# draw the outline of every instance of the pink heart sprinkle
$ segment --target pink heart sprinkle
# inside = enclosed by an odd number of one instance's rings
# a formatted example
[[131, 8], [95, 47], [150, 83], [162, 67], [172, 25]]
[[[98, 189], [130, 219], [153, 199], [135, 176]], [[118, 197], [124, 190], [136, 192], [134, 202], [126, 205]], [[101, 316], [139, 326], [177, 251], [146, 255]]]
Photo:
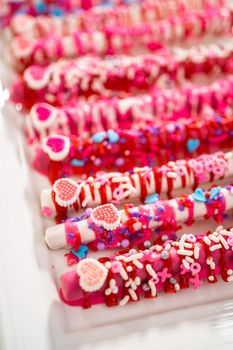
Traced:
[[42, 210], [42, 214], [47, 217], [51, 217], [52, 213], [52, 212], [51, 208], [47, 207], [43, 207]]
[[37, 112], [37, 116], [40, 121], [45, 121], [50, 117], [51, 111], [47, 108], [40, 106], [41, 107], [37, 107], [36, 112]]
[[40, 80], [42, 79], [44, 75], [46, 70], [45, 69], [45, 68], [38, 66], [33, 66], [27, 69], [30, 69], [30, 74], [33, 78], [35, 80]]
[[59, 138], [49, 138], [46, 144], [51, 148], [53, 152], [58, 153], [62, 151], [64, 147], [65, 141], [63, 139]]

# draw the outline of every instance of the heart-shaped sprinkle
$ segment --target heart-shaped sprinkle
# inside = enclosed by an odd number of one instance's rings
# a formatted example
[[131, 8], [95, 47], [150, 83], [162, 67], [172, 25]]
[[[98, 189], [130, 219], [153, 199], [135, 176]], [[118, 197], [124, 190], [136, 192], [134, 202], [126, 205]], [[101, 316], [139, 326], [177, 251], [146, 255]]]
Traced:
[[145, 199], [145, 204], [151, 204], [157, 202], [159, 198], [159, 195], [156, 193], [153, 194], [149, 196]]
[[88, 251], [88, 247], [85, 245], [80, 245], [78, 249], [78, 251], [74, 251], [76, 250], [73, 248], [71, 250], [72, 254], [78, 258], [80, 259], [84, 259], [87, 255]]
[[104, 141], [106, 134], [105, 132], [99, 132], [95, 133], [92, 137], [92, 140], [96, 143], [100, 143]]
[[113, 230], [115, 229], [119, 226], [121, 218], [117, 209], [111, 202], [110, 204], [106, 204], [99, 206], [94, 209], [93, 210], [90, 216], [91, 219], [96, 225], [101, 226], [108, 230]]
[[201, 188], [197, 188], [193, 194], [191, 196], [195, 201], [200, 202], [206, 202], [207, 200], [207, 199], [204, 192]]
[[103, 264], [102, 264], [97, 260], [89, 258], [80, 261], [77, 266], [77, 273], [80, 279], [79, 283], [82, 289], [87, 292], [93, 292], [99, 290], [104, 284], [105, 283], [108, 272], [108, 271]]
[[68, 156], [70, 149], [70, 140], [68, 137], [60, 135], [53, 135], [55, 136], [50, 136], [45, 139], [42, 146], [44, 152], [48, 154], [48, 155], [51, 160], [58, 161], [62, 160]]
[[50, 78], [50, 71], [48, 68], [36, 65], [33, 65], [29, 67], [24, 71], [24, 79], [28, 86], [30, 88], [34, 90], [39, 90], [45, 87], [47, 84]]
[[55, 193], [55, 199], [58, 204], [63, 207], [66, 207], [71, 205], [76, 202], [77, 199], [81, 189], [79, 185], [74, 181], [68, 178], [64, 178], [56, 180], [53, 186], [53, 190]]
[[111, 129], [107, 131], [107, 135], [108, 135], [109, 142], [114, 143], [118, 142], [120, 138], [119, 135], [113, 130]]
[[212, 199], [216, 198], [221, 191], [221, 187], [219, 186], [217, 187], [213, 187], [210, 192], [210, 199]]
[[50, 105], [46, 103], [39, 103], [34, 105], [31, 109], [30, 114], [32, 122], [34, 126], [38, 131], [42, 129], [46, 128], [53, 124], [56, 119], [57, 113], [57, 109]]
[[200, 143], [199, 139], [189, 139], [187, 142], [187, 146], [188, 152], [192, 153], [193, 152], [199, 147]]

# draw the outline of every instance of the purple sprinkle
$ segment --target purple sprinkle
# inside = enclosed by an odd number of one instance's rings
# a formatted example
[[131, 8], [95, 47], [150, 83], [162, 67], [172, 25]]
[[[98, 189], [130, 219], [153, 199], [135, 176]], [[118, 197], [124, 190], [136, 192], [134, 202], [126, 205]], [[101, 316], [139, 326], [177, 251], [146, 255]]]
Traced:
[[103, 233], [104, 231], [104, 229], [101, 225], [99, 228], [98, 226], [98, 231], [99, 233]]
[[105, 250], [105, 244], [101, 242], [100, 241], [97, 245], [97, 247], [98, 251], [102, 251]]
[[180, 211], [184, 211], [185, 208], [183, 204], [180, 204], [178, 207], [178, 208]]
[[165, 208], [161, 206], [159, 207], [158, 208], [158, 212], [160, 213], [164, 213], [165, 209]]
[[156, 221], [160, 221], [161, 217], [157, 215], [154, 217], [155, 222]]
[[124, 239], [121, 241], [121, 245], [123, 248], [127, 248], [129, 245], [129, 240], [128, 239]]
[[168, 126], [167, 124], [167, 129], [169, 133], [173, 133], [175, 130], [175, 125], [173, 124], [169, 124]]
[[91, 215], [92, 211], [92, 209], [91, 208], [87, 208], [85, 211], [86, 216], [89, 217]]
[[118, 166], [122, 166], [124, 163], [124, 159], [122, 158], [117, 158], [116, 161], [116, 165]]
[[95, 159], [94, 163], [96, 166], [100, 166], [102, 162], [100, 158], [96, 158], [98, 159]]

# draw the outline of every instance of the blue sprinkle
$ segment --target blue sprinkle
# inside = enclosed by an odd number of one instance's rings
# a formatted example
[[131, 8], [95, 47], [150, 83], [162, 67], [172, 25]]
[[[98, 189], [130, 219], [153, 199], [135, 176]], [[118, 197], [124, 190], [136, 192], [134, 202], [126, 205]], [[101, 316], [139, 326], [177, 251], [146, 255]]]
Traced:
[[200, 202], [207, 202], [207, 199], [204, 192], [201, 188], [197, 188], [193, 194], [191, 194], [191, 196], [195, 201]]
[[73, 247], [71, 250], [71, 251], [74, 255], [80, 259], [81, 259], [85, 258], [88, 252], [88, 247], [85, 245], [80, 245], [78, 251], [76, 252]]
[[60, 8], [53, 8], [51, 12], [53, 15], [59, 17], [63, 15], [64, 11]]
[[145, 204], [149, 204], [157, 202], [159, 198], [159, 195], [156, 193], [153, 194], [149, 196], [145, 199]]
[[114, 130], [110, 129], [107, 131], [108, 138], [111, 143], [115, 143], [119, 141], [120, 137], [119, 136]]
[[76, 159], [74, 159], [71, 161], [71, 165], [73, 166], [80, 167], [78, 166], [83, 166], [85, 163], [85, 161]]
[[46, 12], [46, 7], [45, 3], [41, 2], [40, 2], [36, 4], [35, 7], [38, 13], [42, 13]]
[[104, 141], [106, 134], [105, 132], [99, 132], [95, 133], [92, 137], [92, 140], [97, 143], [100, 143]]
[[187, 148], [190, 153], [194, 151], [199, 147], [200, 143], [199, 139], [189, 139], [187, 142]]

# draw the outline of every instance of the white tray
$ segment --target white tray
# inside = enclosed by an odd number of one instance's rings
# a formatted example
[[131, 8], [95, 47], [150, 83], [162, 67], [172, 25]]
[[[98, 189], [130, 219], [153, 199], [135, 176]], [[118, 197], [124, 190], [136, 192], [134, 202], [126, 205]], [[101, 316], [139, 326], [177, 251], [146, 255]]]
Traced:
[[[127, 305], [123, 307], [109, 308], [105, 306], [96, 306], [88, 310], [68, 306], [60, 302], [57, 290], [57, 276], [68, 269], [65, 263], [64, 251], [52, 252], [48, 250], [43, 240], [43, 234], [46, 223], [41, 219], [38, 198], [39, 188], [49, 186], [43, 177], [34, 174], [30, 168], [25, 156], [25, 145], [20, 129], [19, 120], [13, 107], [9, 105], [4, 108], [0, 121], [0, 220], [1, 224], [0, 239], [0, 307], [1, 349], [7, 350], [88, 349], [94, 347], [98, 349], [153, 349], [160, 347], [166, 349], [217, 349], [221, 347], [225, 350], [232, 349], [233, 343], [233, 284], [220, 282], [214, 286], [206, 284], [194, 292], [191, 288], [174, 295], [159, 295], [158, 299], [141, 301], [140, 303]], [[200, 231], [215, 227], [216, 223], [208, 222], [199, 222], [195, 228]]]

